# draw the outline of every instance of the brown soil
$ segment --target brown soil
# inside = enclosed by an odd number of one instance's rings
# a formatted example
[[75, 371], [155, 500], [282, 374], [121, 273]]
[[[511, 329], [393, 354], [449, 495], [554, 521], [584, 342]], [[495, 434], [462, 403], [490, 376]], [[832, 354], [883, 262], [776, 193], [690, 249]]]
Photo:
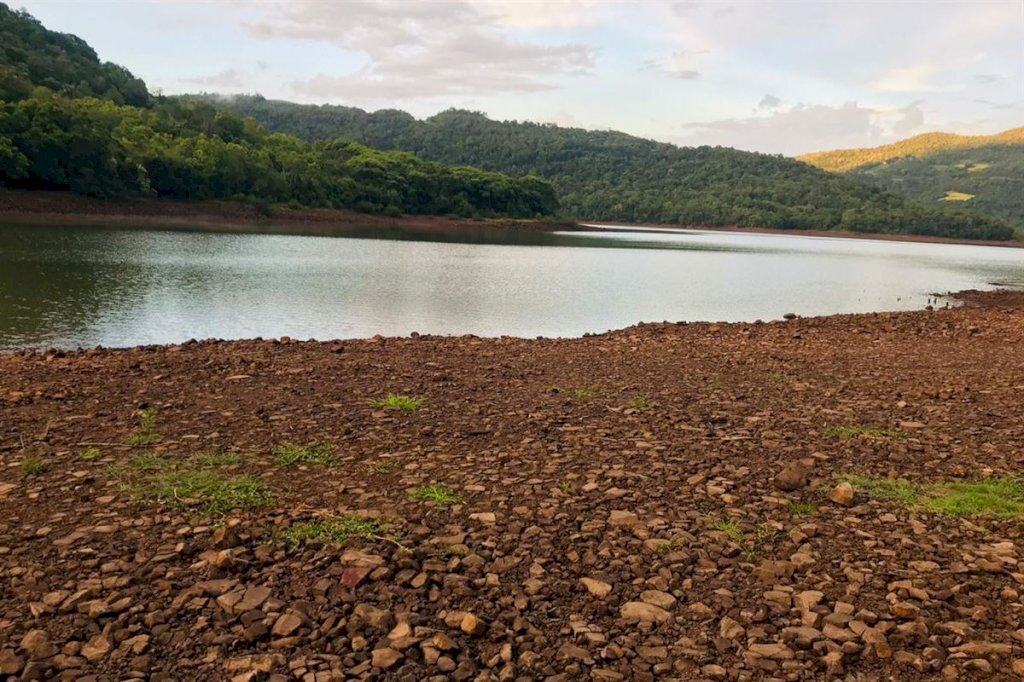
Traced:
[[866, 233], [839, 231], [784, 229], [733, 226], [715, 227], [687, 225], [674, 225], [643, 223], [632, 224], [626, 223], [611, 223], [587, 221], [586, 225], [638, 227], [666, 229], [690, 229], [694, 230], [732, 232], [755, 234], [768, 234], [874, 240], [922, 243], [937, 243], [994, 246], [1013, 248], [1024, 248], [1024, 241], [1011, 240], [1007, 241], [948, 238], [942, 237], [921, 235]]
[[[849, 507], [828, 499], [842, 473], [933, 481], [1018, 473], [1024, 463], [1024, 294], [970, 295], [973, 306], [931, 311], [825, 317], [766, 324], [651, 324], [573, 341], [420, 337], [337, 342], [248, 341], [0, 357], [0, 673], [21, 679], [292, 680], [848, 679], [852, 680], [1013, 679], [1024, 665], [1024, 528], [1019, 520], [978, 517], [967, 520], [917, 511], [855, 491]], [[267, 508], [210, 517], [183, 500], [134, 498], [149, 452], [180, 468], [198, 453], [236, 452], [240, 460], [217, 471], [260, 477], [277, 497]], [[377, 521], [376, 537], [336, 546], [282, 541], [298, 524], [350, 513]], [[279, 466], [272, 452], [279, 444], [329, 443], [334, 465]], [[448, 506], [414, 500], [409, 492], [429, 483], [449, 485], [465, 502]], [[394, 391], [426, 400], [416, 412], [376, 409], [369, 401]], [[156, 410], [153, 444], [129, 446], [143, 408]], [[899, 432], [888, 436], [841, 438], [827, 431], [836, 426], [872, 426]], [[99, 448], [98, 459], [80, 459], [87, 447]]]
[[395, 228], [434, 233], [488, 229], [546, 231], [577, 230], [582, 228], [573, 223], [504, 219], [472, 220], [430, 216], [387, 216], [326, 209], [293, 209], [277, 206], [269, 217], [259, 214], [254, 207], [242, 203], [209, 201], [196, 202], [150, 199], [120, 199], [102, 200], [61, 192], [40, 192], [0, 190], [0, 222], [27, 224], [81, 224], [166, 229], [175, 229], [278, 234], [341, 235], [353, 230], [371, 228]]

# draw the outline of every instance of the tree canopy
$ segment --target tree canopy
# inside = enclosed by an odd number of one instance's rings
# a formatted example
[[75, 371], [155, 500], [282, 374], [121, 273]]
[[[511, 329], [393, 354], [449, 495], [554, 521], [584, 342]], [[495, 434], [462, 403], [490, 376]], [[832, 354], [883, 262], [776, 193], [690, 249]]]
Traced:
[[462, 163], [505, 173], [530, 173], [552, 182], [564, 211], [581, 219], [719, 226], [739, 226], [922, 234], [1008, 240], [1013, 228], [997, 219], [939, 206], [917, 203], [865, 183], [826, 172], [789, 158], [718, 147], [683, 148], [609, 131], [592, 131], [526, 122], [498, 122], [476, 112], [449, 110], [421, 121], [402, 111], [384, 110], [370, 113], [354, 107], [302, 105], [254, 96], [226, 98], [190, 97], [256, 120], [268, 128], [314, 141], [343, 135], [376, 148], [409, 151], [422, 158], [445, 163]]

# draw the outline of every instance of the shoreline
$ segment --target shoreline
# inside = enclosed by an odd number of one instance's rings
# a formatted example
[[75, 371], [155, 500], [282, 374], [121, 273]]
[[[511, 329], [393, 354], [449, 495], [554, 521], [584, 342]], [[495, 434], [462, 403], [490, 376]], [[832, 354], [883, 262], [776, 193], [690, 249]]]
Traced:
[[1007, 241], [962, 239], [921, 235], [849, 232], [845, 231], [807, 230], [730, 226], [704, 226], [644, 223], [614, 223], [602, 221], [581, 221], [582, 227], [597, 226], [604, 228], [620, 227], [625, 228], [645, 228], [653, 231], [662, 230], [687, 230], [747, 234], [755, 234], [853, 239], [898, 242], [988, 246], [1010, 248], [1024, 248], [1024, 241], [1012, 240]]
[[540, 231], [576, 231], [581, 229], [579, 224], [545, 220], [496, 218], [478, 220], [419, 215], [388, 216], [330, 209], [295, 209], [275, 205], [272, 215], [262, 215], [251, 205], [229, 201], [184, 201], [165, 199], [98, 199], [60, 192], [23, 191], [0, 189], [0, 222], [28, 225], [87, 225], [101, 227], [131, 227], [170, 230], [313, 236], [343, 236], [347, 233], [363, 229], [394, 229], [426, 233], [455, 233], [479, 230]]
[[[964, 292], [972, 304], [941, 310], [829, 316], [768, 323], [646, 324], [598, 336], [561, 340], [418, 337], [319, 342], [273, 341], [198, 342], [175, 346], [0, 356], [0, 572], [11, 588], [0, 592], [0, 666], [12, 677], [144, 679], [525, 679], [664, 680], [862, 677], [866, 679], [1009, 679], [1019, 670], [1024, 530], [1019, 518], [953, 515], [901, 501], [920, 486], [1018, 476], [1024, 459], [1020, 376], [1024, 376], [1024, 292]], [[893, 479], [903, 479], [903, 498], [884, 494]]]

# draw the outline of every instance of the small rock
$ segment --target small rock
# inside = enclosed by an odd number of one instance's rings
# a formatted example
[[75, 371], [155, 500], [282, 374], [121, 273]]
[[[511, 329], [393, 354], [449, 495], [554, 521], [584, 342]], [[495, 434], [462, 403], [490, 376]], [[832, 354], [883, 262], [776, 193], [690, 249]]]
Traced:
[[828, 495], [829, 500], [837, 504], [844, 506], [848, 506], [852, 503], [854, 496], [854, 490], [851, 484], [847, 482], [842, 482], [833, 488]]
[[470, 635], [480, 634], [486, 627], [484, 622], [473, 614], [471, 613], [466, 613], [461, 620], [460, 625], [460, 629], [464, 632]]
[[402, 654], [394, 649], [390, 648], [375, 649], [372, 653], [372, 666], [383, 669], [390, 669], [402, 658]]
[[779, 490], [786, 491], [793, 491], [805, 487], [808, 482], [808, 467], [800, 460], [790, 462], [784, 466], [775, 478], [775, 485]]
[[656, 605], [643, 602], [632, 601], [624, 604], [620, 609], [620, 614], [621, 618], [629, 622], [654, 622], [663, 623], [672, 620], [672, 614]]
[[20, 647], [28, 655], [31, 660], [38, 660], [48, 658], [56, 654], [57, 650], [50, 641], [48, 634], [45, 631], [36, 629], [30, 631], [24, 635], [20, 643]]
[[101, 634], [94, 637], [87, 642], [81, 649], [81, 655], [91, 662], [95, 662], [102, 659], [110, 652], [112, 645], [109, 639], [105, 636]]
[[580, 579], [580, 583], [587, 589], [590, 594], [599, 598], [604, 598], [611, 592], [612, 586], [609, 584], [602, 581], [587, 577], [585, 577]]
[[279, 637], [287, 637], [291, 635], [302, 625], [303, 620], [299, 615], [290, 612], [281, 615], [275, 623], [272, 629], [272, 634]]

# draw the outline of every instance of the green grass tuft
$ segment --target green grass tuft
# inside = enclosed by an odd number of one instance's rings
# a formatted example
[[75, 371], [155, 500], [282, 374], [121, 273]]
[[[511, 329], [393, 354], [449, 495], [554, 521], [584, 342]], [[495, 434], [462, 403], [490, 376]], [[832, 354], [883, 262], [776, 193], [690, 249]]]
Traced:
[[912, 505], [916, 501], [918, 493], [914, 485], [904, 479], [874, 478], [853, 475], [844, 478], [858, 491], [863, 492], [872, 498], [897, 502], [907, 505]]
[[370, 401], [371, 406], [378, 409], [396, 409], [406, 411], [414, 411], [424, 405], [425, 401], [419, 398], [390, 393], [385, 398], [375, 399]]
[[34, 476], [41, 473], [47, 469], [47, 463], [39, 457], [35, 455], [26, 455], [22, 460], [20, 465], [22, 472], [26, 475]]
[[817, 504], [791, 501], [786, 505], [792, 513], [802, 516], [808, 516], [816, 514], [818, 510]]
[[645, 412], [650, 407], [647, 398], [641, 395], [637, 395], [627, 402], [627, 406], [639, 413]]
[[91, 447], [78, 453], [77, 458], [80, 461], [89, 462], [94, 461], [102, 457], [102, 451], [95, 447]]
[[139, 414], [139, 426], [134, 430], [129, 439], [129, 445], [142, 446], [150, 445], [159, 438], [155, 430], [156, 422], [156, 411], [153, 409], [144, 409]]
[[741, 544], [744, 538], [744, 534], [741, 528], [735, 521], [729, 520], [717, 520], [714, 525], [715, 530], [723, 532], [727, 534], [737, 542]]
[[348, 515], [323, 521], [310, 522], [295, 525], [286, 530], [283, 538], [294, 547], [310, 541], [326, 544], [344, 544], [352, 539], [372, 539], [379, 536], [380, 531], [376, 521], [364, 519], [354, 515]]
[[319, 442], [315, 442], [304, 445], [299, 445], [288, 443], [278, 446], [274, 451], [277, 463], [281, 466], [288, 467], [298, 464], [315, 464], [329, 467], [333, 461], [333, 453], [330, 444]]
[[444, 485], [435, 484], [419, 487], [410, 493], [410, 498], [419, 501], [427, 501], [442, 505], [458, 504], [464, 500], [463, 496], [456, 491]]
[[262, 481], [246, 475], [228, 476], [209, 470], [182, 470], [163, 472], [150, 477], [137, 484], [134, 488], [136, 496], [149, 502], [177, 507], [198, 508], [213, 514], [224, 513], [234, 510], [256, 509], [267, 504], [274, 498]]
[[192, 461], [198, 466], [202, 468], [214, 468], [234, 466], [240, 463], [240, 456], [236, 453], [217, 453], [201, 453], [192, 457]]
[[845, 440], [856, 438], [881, 439], [902, 440], [908, 437], [906, 433], [898, 430], [867, 426], [830, 426], [823, 430], [824, 435]]

